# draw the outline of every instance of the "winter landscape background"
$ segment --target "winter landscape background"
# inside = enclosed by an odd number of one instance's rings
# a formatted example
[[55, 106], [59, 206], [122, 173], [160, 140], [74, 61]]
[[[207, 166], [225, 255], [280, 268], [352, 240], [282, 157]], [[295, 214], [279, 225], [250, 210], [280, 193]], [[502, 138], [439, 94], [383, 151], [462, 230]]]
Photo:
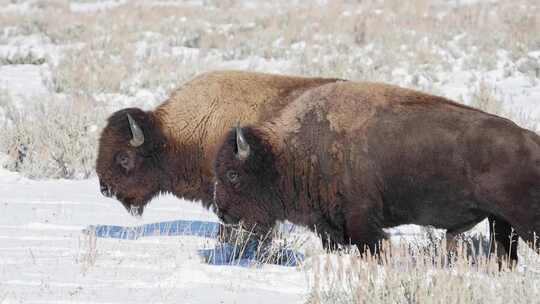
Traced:
[[[359, 258], [352, 252], [325, 253], [314, 235], [301, 230], [288, 237], [295, 239], [296, 249], [307, 255], [305, 261], [297, 267], [262, 265], [250, 267], [207, 265], [201, 261], [196, 249], [213, 247], [215, 240], [192, 236], [150, 237], [134, 240], [101, 239], [83, 234], [82, 229], [95, 224], [131, 225], [176, 219], [217, 221], [215, 215], [196, 204], [165, 195], [149, 205], [142, 220], [131, 218], [119, 203], [100, 195], [94, 171], [97, 140], [108, 115], [121, 108], [134, 106], [151, 109], [163, 101], [172, 90], [201, 72], [219, 69], [236, 69], [387, 82], [444, 96], [511, 119], [524, 127], [540, 133], [540, 4], [535, 0], [465, 0], [249, 1], [245, 0], [127, 1], [0, 0], [0, 303], [432, 303], [531, 303], [540, 299], [540, 266], [537, 256], [525, 246], [521, 246], [519, 270], [500, 273], [493, 261], [463, 255], [449, 268], [440, 249], [442, 232], [413, 226], [392, 230], [396, 256], [385, 264]], [[464, 238], [464, 245], [487, 229], [485, 222]]]

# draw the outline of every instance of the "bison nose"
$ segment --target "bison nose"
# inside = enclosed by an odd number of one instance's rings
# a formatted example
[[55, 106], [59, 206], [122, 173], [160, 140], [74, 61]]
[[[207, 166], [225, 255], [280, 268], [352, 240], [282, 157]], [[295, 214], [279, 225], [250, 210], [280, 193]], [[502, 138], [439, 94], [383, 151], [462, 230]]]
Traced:
[[107, 185], [100, 181], [100, 190], [102, 194], [103, 195], [107, 197], [112, 197], [112, 192]]

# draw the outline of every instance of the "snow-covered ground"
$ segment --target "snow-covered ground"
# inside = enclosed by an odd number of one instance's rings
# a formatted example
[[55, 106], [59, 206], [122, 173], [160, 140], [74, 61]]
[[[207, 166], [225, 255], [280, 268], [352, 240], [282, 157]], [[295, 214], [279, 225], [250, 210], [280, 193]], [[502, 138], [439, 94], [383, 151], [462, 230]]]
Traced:
[[215, 221], [216, 217], [198, 204], [177, 199], [173, 197], [162, 197], [152, 202], [147, 209], [143, 220], [138, 220], [130, 216], [118, 202], [100, 196], [96, 179], [77, 181], [64, 180], [32, 181], [1, 169], [0, 181], [0, 303], [219, 303], [302, 303], [307, 291], [306, 275], [297, 268], [269, 265], [260, 267], [218, 266], [205, 264], [197, 254], [197, 249], [210, 248], [214, 240], [189, 236], [146, 237], [136, 240], [123, 240], [104, 238], [93, 238], [81, 233], [84, 227], [97, 224], [138, 225], [142, 223], [178, 219]]

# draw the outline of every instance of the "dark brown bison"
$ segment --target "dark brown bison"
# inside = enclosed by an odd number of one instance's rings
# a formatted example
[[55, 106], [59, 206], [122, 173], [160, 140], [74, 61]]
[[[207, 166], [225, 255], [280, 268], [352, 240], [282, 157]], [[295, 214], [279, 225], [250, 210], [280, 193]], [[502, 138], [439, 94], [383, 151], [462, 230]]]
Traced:
[[136, 215], [142, 215], [145, 206], [152, 198], [161, 193], [169, 193], [192, 200], [201, 200], [206, 207], [211, 202], [213, 191], [212, 162], [216, 146], [230, 127], [240, 120], [252, 123], [269, 119], [284, 106], [309, 89], [334, 81], [338, 79], [309, 78], [234, 71], [221, 71], [203, 74], [188, 82], [172, 93], [171, 97], [153, 111], [146, 112], [136, 108], [123, 109], [113, 114], [101, 134], [96, 169], [100, 182], [101, 192], [107, 196], [114, 196], [131, 212]]
[[513, 230], [526, 241], [534, 242], [534, 232], [540, 232], [540, 137], [506, 119], [438, 97], [394, 86], [374, 83], [338, 82], [325, 85], [307, 92], [283, 109], [280, 115], [263, 123], [230, 131], [216, 156], [215, 165], [216, 182], [215, 202], [218, 215], [226, 222], [233, 223], [242, 220], [248, 229], [264, 235], [278, 220], [286, 220], [315, 229], [323, 238], [323, 245], [332, 247], [338, 244], [355, 244], [362, 251], [366, 249], [375, 250], [378, 243], [385, 235], [382, 228], [406, 224], [430, 225], [446, 229], [451, 234], [462, 233], [488, 216], [496, 240], [510, 257], [516, 260], [517, 236], [511, 236]]

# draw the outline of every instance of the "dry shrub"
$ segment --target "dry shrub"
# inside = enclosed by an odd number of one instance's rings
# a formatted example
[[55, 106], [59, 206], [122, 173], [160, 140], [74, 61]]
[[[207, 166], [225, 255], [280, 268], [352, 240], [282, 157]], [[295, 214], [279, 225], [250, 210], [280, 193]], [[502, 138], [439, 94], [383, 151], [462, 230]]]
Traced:
[[503, 98], [500, 93], [497, 93], [497, 89], [484, 81], [480, 81], [478, 85], [474, 89], [473, 87], [470, 105], [474, 107], [495, 115], [504, 116], [507, 114], [504, 109]]
[[[103, 38], [96, 41], [92, 41], [87, 44], [80, 50], [70, 50], [65, 54], [62, 62], [55, 71], [54, 78], [55, 87], [58, 92], [93, 94], [107, 92], [120, 92], [121, 84], [131, 72], [129, 63], [134, 62], [129, 58], [134, 55], [132, 50], [127, 49], [118, 44], [114, 44], [110, 38]], [[108, 49], [107, 53], [103, 52], [104, 48]]]
[[302, 262], [302, 257], [298, 256], [298, 252], [302, 249], [310, 236], [300, 233], [293, 233], [289, 230], [284, 230], [283, 227], [288, 227], [279, 224], [271, 231], [267, 235], [261, 236], [255, 235], [252, 230], [245, 229], [241, 224], [237, 226], [221, 226], [219, 233], [217, 246], [215, 251], [207, 258], [209, 262], [214, 262], [214, 259], [224, 260], [231, 265], [238, 265], [242, 259], [248, 258], [252, 266], [259, 266], [262, 264], [296, 265]]
[[340, 254], [322, 255], [312, 260], [310, 265], [306, 267], [311, 289], [307, 303], [331, 303], [335, 304], [372, 303], [487, 303], [491, 304], [502, 303], [530, 303], [531, 299], [537, 299], [540, 295], [540, 278], [536, 272], [511, 270], [503, 262], [501, 271], [497, 259], [483, 254], [469, 255], [464, 243], [460, 242], [456, 253], [450, 255], [445, 252], [445, 245], [442, 240], [437, 246], [422, 247], [403, 243], [391, 246], [387, 243], [383, 245], [383, 252], [380, 259], [370, 255], [362, 256], [355, 254]]
[[53, 99], [40, 103], [30, 103], [21, 108], [14, 105], [4, 99], [4, 105], [7, 110], [3, 125], [4, 132], [0, 133], [1, 151], [7, 155], [7, 162], [3, 165], [11, 170], [22, 172], [31, 177], [38, 178], [46, 177], [61, 178], [85, 178], [92, 175], [95, 161], [99, 124], [105, 121], [104, 110], [98, 106], [97, 102], [86, 96], [79, 96], [72, 99]]
[[[177, 5], [173, 6], [153, 6], [149, 3], [132, 2], [101, 12], [78, 13], [69, 11], [69, 6], [62, 2], [51, 5], [40, 4], [41, 9], [17, 20], [8, 15], [2, 24], [28, 28], [27, 32], [42, 32], [58, 44], [85, 43], [89, 41], [92, 45], [79, 50], [74, 56], [95, 58], [95, 61], [66, 59], [65, 65], [81, 66], [88, 64], [107, 66], [107, 70], [93, 69], [79, 78], [100, 72], [119, 71], [120, 77], [111, 77], [111, 84], [97, 85], [99, 91], [119, 89], [118, 81], [131, 75], [136, 65], [141, 70], [152, 69], [152, 62], [139, 62], [132, 57], [137, 42], [146, 40], [140, 34], [153, 33], [161, 35], [160, 40], [178, 46], [201, 49], [208, 60], [213, 54], [207, 50], [220, 50], [216, 53], [226, 61], [255, 57], [291, 60], [290, 71], [300, 71], [304, 73], [363, 79], [366, 75], [363, 71], [369, 66], [382, 75], [376, 78], [392, 80], [390, 72], [394, 67], [414, 66], [413, 72], [442, 68], [452, 70], [446, 56], [453, 38], [459, 35], [464, 36], [453, 44], [464, 53], [455, 55], [475, 54], [472, 68], [492, 68], [496, 51], [503, 49], [510, 50], [517, 61], [526, 52], [540, 47], [540, 38], [534, 34], [540, 30], [539, 7], [530, 0], [486, 2], [457, 6], [452, 2], [434, 3], [426, 0], [404, 1], [367, 1], [358, 3], [354, 1], [332, 1], [324, 3], [276, 1], [270, 4], [262, 2], [252, 6], [240, 1], [206, 1], [204, 6]], [[169, 59], [169, 65], [174, 66], [174, 56], [165, 52], [162, 56]], [[305, 46], [295, 51], [294, 44], [302, 42]], [[366, 63], [367, 58], [374, 63]], [[192, 65], [202, 64], [196, 61]]]
[[540, 134], [540, 117], [537, 117], [521, 109], [511, 109], [505, 106], [505, 97], [496, 87], [481, 79], [478, 84], [471, 89], [470, 104], [472, 106], [487, 112], [493, 114], [510, 119], [522, 127], [535, 131]]
[[82, 237], [82, 241], [79, 237], [79, 252], [75, 262], [81, 265], [81, 272], [84, 276], [93, 266], [95, 266], [99, 253], [97, 244], [98, 243], [97, 238], [95, 234], [84, 234]]

